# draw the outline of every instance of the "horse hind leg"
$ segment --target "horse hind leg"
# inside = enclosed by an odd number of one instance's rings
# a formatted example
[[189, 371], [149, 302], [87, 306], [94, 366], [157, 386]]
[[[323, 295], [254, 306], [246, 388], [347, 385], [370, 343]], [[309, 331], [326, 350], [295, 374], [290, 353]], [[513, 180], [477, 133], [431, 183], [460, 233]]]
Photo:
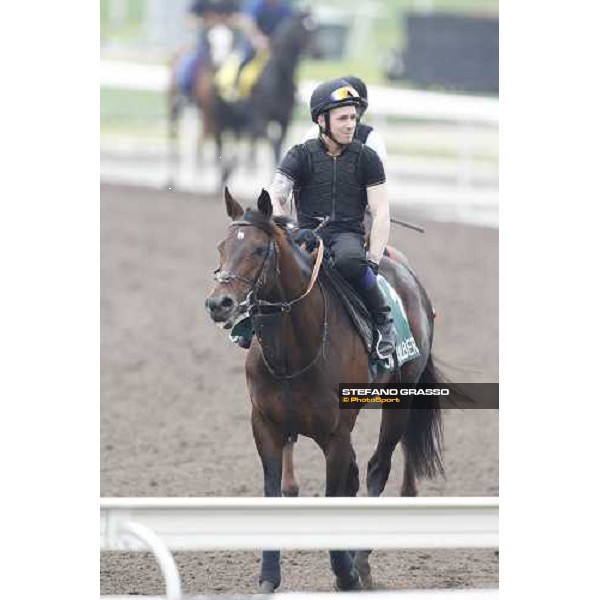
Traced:
[[[381, 409], [382, 417], [379, 438], [376, 449], [368, 463], [367, 480], [368, 496], [377, 497], [381, 495], [389, 477], [393, 452], [400, 441], [405, 431], [409, 416], [407, 410], [401, 410]], [[363, 587], [371, 590], [374, 586], [369, 560], [372, 550], [360, 550], [355, 553], [354, 564], [359, 574]]]
[[168, 169], [166, 186], [169, 190], [175, 187], [175, 180], [179, 165], [179, 121], [183, 105], [183, 100], [176, 87], [172, 87], [169, 91], [168, 96], [168, 136], [169, 140], [168, 159]]
[[381, 414], [381, 422], [378, 442], [375, 451], [368, 462], [367, 477], [367, 483], [368, 495], [374, 497], [380, 496], [384, 489], [389, 477], [393, 452], [405, 433], [409, 417], [409, 411], [405, 409], [382, 409]]
[[299, 494], [299, 484], [295, 476], [293, 460], [294, 443], [290, 442], [285, 444], [283, 448], [283, 466], [282, 489], [282, 495], [285, 497], [297, 497]]
[[416, 497], [419, 492], [418, 480], [411, 456], [407, 448], [404, 440], [401, 441], [403, 452], [405, 460], [404, 463], [403, 477], [401, 487], [401, 496], [406, 497]]
[[273, 156], [275, 165], [279, 165], [281, 158], [283, 143], [287, 134], [288, 123], [279, 123], [279, 129], [276, 136], [272, 140], [272, 144]]

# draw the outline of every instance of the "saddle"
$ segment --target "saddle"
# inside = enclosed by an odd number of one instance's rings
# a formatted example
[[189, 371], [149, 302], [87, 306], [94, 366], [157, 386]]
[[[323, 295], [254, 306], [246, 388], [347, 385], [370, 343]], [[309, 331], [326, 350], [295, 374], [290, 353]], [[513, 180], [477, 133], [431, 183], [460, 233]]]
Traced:
[[[324, 283], [328, 283], [330, 287], [338, 297], [363, 343], [366, 351], [370, 356], [370, 379], [374, 380], [378, 371], [391, 369], [396, 362], [397, 367], [421, 355], [412, 334], [402, 302], [395, 290], [382, 275], [378, 275], [378, 284], [385, 295], [391, 308], [397, 339], [397, 347], [395, 356], [383, 361], [373, 357], [372, 352], [375, 326], [370, 313], [359, 294], [354, 288], [334, 267], [329, 256], [325, 256], [318, 276]], [[236, 322], [231, 331], [230, 339], [238, 343], [242, 340], [241, 346], [247, 348], [254, 333], [254, 328], [257, 324], [250, 316], [245, 315]], [[265, 322], [271, 321], [267, 318]]]
[[321, 269], [320, 276], [330, 283], [331, 287], [335, 292], [344, 307], [361, 338], [365, 346], [366, 351], [370, 353], [374, 341], [373, 330], [373, 322], [369, 311], [359, 295], [354, 288], [332, 265], [329, 260], [324, 260]]
[[242, 61], [242, 57], [241, 53], [237, 51], [232, 53], [217, 72], [215, 76], [215, 85], [220, 96], [227, 102], [232, 102], [248, 100], [252, 91], [256, 84], [266, 65], [269, 58], [269, 50], [264, 50], [257, 53], [247, 64], [240, 68]]

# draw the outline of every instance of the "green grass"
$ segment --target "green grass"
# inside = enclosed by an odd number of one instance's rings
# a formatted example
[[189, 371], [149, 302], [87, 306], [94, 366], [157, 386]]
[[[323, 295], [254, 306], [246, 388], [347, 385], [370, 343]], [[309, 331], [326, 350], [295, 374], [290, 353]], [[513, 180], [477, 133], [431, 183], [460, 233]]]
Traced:
[[384, 74], [379, 64], [372, 61], [355, 61], [351, 60], [337, 61], [327, 61], [305, 60], [301, 62], [299, 72], [299, 80], [304, 81], [309, 80], [322, 81], [336, 77], [348, 75], [354, 75], [359, 76], [370, 84], [375, 85], [383, 84], [385, 80]]
[[[143, 141], [158, 141], [166, 139], [167, 126], [166, 121], [166, 97], [158, 92], [101, 88], [101, 115], [100, 130], [102, 136], [123, 136]], [[412, 156], [436, 158], [452, 158], [457, 156], [458, 151], [443, 145], [430, 146], [422, 143], [401, 139], [397, 139], [388, 144], [388, 152]], [[294, 112], [294, 121], [308, 124], [308, 116], [305, 107], [297, 106]], [[497, 162], [497, 154], [476, 150], [473, 156], [478, 160]], [[395, 123], [407, 123], [410, 121], [395, 119]]]
[[164, 135], [167, 112], [166, 95], [158, 92], [107, 88], [100, 88], [100, 103], [101, 107], [100, 122], [101, 134], [125, 134], [140, 137], [153, 137]]
[[[320, 81], [349, 74], [359, 75], [371, 85], [387, 84], [402, 87], [412, 87], [407, 83], [390, 83], [385, 80], [383, 65], [384, 58], [390, 51], [401, 48], [404, 43], [404, 33], [401, 27], [401, 18], [404, 13], [414, 9], [415, 0], [378, 0], [379, 14], [373, 19], [371, 34], [361, 50], [359, 58], [340, 61], [325, 61], [305, 60], [300, 64], [299, 79]], [[153, 135], [163, 131], [166, 117], [166, 99], [163, 93], [103, 88], [101, 92], [101, 133], [127, 133], [144, 136]], [[103, 42], [121, 42], [135, 45], [142, 34], [145, 0], [128, 0], [127, 5], [126, 20], [118, 30], [109, 30], [108, 0], [100, 0], [101, 36]], [[433, 0], [434, 10], [454, 11], [475, 14], [487, 13], [497, 14], [499, 0]], [[337, 7], [349, 13], [347, 0], [312, 0], [311, 4]], [[305, 111], [299, 106], [295, 113], [296, 118], [305, 118]]]

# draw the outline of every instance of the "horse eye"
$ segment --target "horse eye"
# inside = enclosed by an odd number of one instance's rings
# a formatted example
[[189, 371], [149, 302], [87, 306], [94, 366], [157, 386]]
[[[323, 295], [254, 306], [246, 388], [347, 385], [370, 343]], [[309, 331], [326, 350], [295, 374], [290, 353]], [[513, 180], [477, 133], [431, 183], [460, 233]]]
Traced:
[[266, 251], [266, 247], [260, 246], [262, 247], [255, 248], [257, 249], [253, 252], [259, 257], [264, 255]]

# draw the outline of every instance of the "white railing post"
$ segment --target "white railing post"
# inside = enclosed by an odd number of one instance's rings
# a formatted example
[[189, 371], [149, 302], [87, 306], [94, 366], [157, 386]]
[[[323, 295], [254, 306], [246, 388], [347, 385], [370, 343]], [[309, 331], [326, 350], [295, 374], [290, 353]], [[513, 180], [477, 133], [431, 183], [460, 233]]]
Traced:
[[130, 521], [125, 521], [120, 526], [120, 530], [123, 534], [132, 536], [147, 545], [154, 555], [160, 567], [165, 583], [167, 600], [181, 600], [181, 583], [179, 573], [173, 557], [169, 549], [157, 534], [150, 528], [138, 523]]

